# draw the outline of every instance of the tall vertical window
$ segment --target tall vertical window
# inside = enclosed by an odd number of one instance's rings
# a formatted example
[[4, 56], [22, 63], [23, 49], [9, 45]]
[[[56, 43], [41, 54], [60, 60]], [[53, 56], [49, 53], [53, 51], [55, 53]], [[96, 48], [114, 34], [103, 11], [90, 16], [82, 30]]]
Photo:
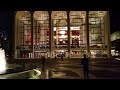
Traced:
[[71, 53], [71, 57], [81, 57], [87, 52], [84, 50], [75, 50], [75, 48], [84, 49], [86, 48], [86, 27], [85, 29], [86, 25], [85, 20], [86, 16], [86, 12], [84, 11], [70, 11], [70, 15], [69, 13], [70, 17], [70, 39]]
[[105, 20], [104, 15], [105, 17], [106, 13], [105, 11], [90, 11], [89, 14], [89, 39], [90, 43], [89, 46], [90, 44], [90, 49], [98, 49], [98, 52], [97, 50], [93, 50], [94, 52], [95, 55], [96, 53], [96, 57], [102, 57], [102, 53], [100, 53], [99, 49], [105, 49], [106, 48], [105, 35], [104, 18]]
[[55, 48], [67, 48], [68, 44], [68, 35], [67, 20], [67, 13], [64, 11], [53, 11], [52, 14], [52, 25], [54, 32], [54, 44]]
[[86, 46], [86, 32], [85, 27], [86, 23], [85, 22], [86, 12], [84, 11], [71, 11], [70, 14], [70, 42], [71, 48], [85, 48]]
[[54, 31], [53, 36], [53, 44], [54, 42], [53, 46], [54, 44], [53, 48], [54, 46], [53, 55], [54, 55], [58, 57], [61, 57], [62, 54], [64, 57], [68, 57], [68, 28], [67, 24], [68, 26], [67, 21], [67, 12], [65, 11], [53, 11], [52, 14], [52, 23], [53, 33]]
[[17, 58], [28, 58], [29, 56], [29, 55], [31, 48], [31, 16], [30, 12], [26, 11], [18, 11], [16, 14], [16, 43], [15, 41], [16, 45], [16, 50]]
[[[35, 11], [34, 16], [34, 46], [35, 54], [35, 58], [39, 58], [42, 54], [43, 55], [47, 57], [47, 55], [49, 48], [49, 43], [50, 45], [49, 40], [49, 15], [47, 11]], [[43, 49], [47, 49], [48, 50], [43, 50]]]

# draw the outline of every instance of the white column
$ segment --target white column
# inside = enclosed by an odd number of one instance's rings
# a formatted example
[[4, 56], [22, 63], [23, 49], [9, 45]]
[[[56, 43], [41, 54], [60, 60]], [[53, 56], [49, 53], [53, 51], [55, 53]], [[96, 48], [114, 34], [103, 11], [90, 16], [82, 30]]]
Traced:
[[52, 49], [53, 50], [52, 46], [53, 47], [52, 43], [53, 45], [53, 33], [52, 24], [51, 20], [52, 22], [51, 17], [51, 10], [49, 13], [49, 41], [50, 45], [49, 43], [50, 50], [49, 48], [49, 55], [51, 59], [52, 57], [52, 51], [53, 53]]
[[[85, 45], [86, 41], [86, 33], [85, 29], [86, 31], [85, 26], [82, 27], [84, 27], [83, 30], [84, 30], [83, 33], [83, 42]], [[84, 37], [85, 37], [85, 38], [84, 39]]]
[[[56, 43], [58, 46], [58, 30], [56, 26]], [[54, 29], [54, 28], [53, 27], [53, 29]]]
[[109, 11], [107, 11], [107, 14], [106, 21], [107, 19], [106, 24], [106, 29], [108, 30], [106, 30], [108, 34], [107, 38], [108, 36], [108, 43], [107, 48], [108, 54], [108, 58], [111, 58], [111, 46], [110, 33], [110, 22]]
[[86, 39], [87, 43], [86, 41], [87, 50], [87, 54], [90, 58], [90, 54], [89, 41], [89, 11], [86, 11]]
[[54, 49], [54, 27], [53, 23], [54, 25], [52, 18], [51, 21], [51, 50], [50, 57], [53, 58], [54, 57], [53, 53]]

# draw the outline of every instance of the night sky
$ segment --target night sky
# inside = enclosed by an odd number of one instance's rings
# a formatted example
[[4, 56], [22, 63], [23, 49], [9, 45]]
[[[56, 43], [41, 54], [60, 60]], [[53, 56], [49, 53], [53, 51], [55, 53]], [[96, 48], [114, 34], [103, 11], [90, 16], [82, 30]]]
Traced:
[[[13, 18], [13, 12], [9, 11], [10, 12], [5, 11], [1, 11], [0, 14], [0, 30], [7, 30], [9, 39], [12, 46], [12, 44], [13, 38], [12, 40], [13, 34], [13, 28], [14, 30], [13, 23], [14, 19]], [[112, 33], [116, 31], [119, 31], [120, 29], [120, 11], [111, 11], [110, 14], [110, 32]]]
[[13, 49], [13, 27], [14, 29], [13, 24], [13, 12], [8, 11], [10, 12], [5, 11], [7, 12], [3, 11], [1, 11], [0, 14], [0, 32], [3, 30], [7, 31], [8, 40], [10, 41], [10, 51], [14, 50]]
[[112, 33], [116, 31], [120, 31], [120, 11], [111, 11], [110, 14], [110, 32]]

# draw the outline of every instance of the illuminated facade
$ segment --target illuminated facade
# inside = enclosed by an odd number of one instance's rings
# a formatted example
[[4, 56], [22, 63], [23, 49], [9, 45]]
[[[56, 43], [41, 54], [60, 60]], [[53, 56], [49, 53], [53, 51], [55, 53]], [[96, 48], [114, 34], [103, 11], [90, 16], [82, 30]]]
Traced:
[[17, 11], [15, 17], [15, 34], [14, 53], [14, 58], [17, 59], [35, 59], [39, 58], [44, 55], [47, 59], [47, 57], [54, 58], [55, 56], [60, 57], [61, 54], [64, 55], [64, 58], [82, 58], [84, 53], [85, 54], [86, 54], [92, 58], [104, 57], [108, 57], [108, 59], [111, 55], [110, 50], [110, 38], [109, 19], [109, 12], [107, 11], [36, 11], [32, 12], [28, 11]]

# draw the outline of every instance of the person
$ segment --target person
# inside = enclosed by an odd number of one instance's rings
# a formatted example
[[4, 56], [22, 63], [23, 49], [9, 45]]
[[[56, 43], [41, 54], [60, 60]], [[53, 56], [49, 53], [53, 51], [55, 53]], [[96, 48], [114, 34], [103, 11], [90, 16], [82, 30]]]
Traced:
[[44, 72], [45, 64], [45, 56], [42, 56], [42, 69]]
[[89, 65], [89, 60], [90, 59], [86, 58], [86, 54], [84, 54], [84, 58], [82, 58], [81, 63], [82, 64], [84, 73], [84, 77], [85, 79], [89, 79], [89, 73], [88, 75], [89, 71], [89, 67], [88, 69]]
[[57, 60], [57, 55], [56, 53], [54, 57], [55, 61]]
[[63, 54], [61, 54], [61, 59], [63, 62]]
[[57, 54], [55, 54], [54, 57], [54, 65], [57, 61], [56, 62], [57, 59]]

